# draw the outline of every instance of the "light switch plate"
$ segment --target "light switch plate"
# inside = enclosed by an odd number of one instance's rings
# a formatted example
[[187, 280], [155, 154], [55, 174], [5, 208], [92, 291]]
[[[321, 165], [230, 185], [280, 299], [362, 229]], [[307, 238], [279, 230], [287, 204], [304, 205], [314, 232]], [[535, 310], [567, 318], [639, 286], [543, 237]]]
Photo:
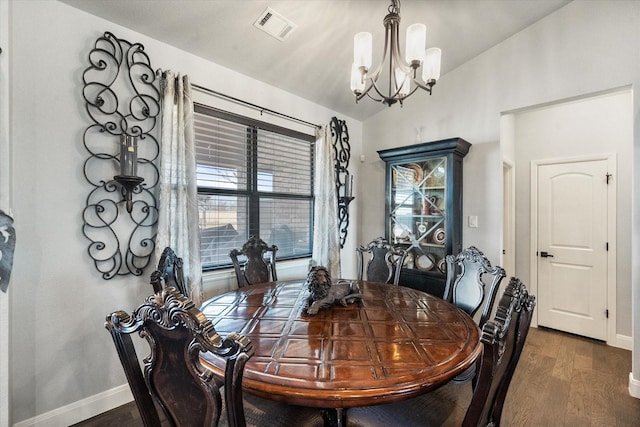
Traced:
[[469, 217], [468, 215], [468, 227], [471, 228], [478, 228], [478, 217], [474, 215], [470, 215]]

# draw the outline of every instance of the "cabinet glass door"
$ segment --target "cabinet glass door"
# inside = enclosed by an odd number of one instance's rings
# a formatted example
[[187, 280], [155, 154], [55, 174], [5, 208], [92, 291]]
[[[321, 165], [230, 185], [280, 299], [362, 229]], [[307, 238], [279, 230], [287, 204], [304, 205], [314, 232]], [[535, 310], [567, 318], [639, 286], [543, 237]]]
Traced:
[[439, 157], [418, 162], [391, 164], [391, 204], [389, 229], [394, 243], [404, 245], [408, 250], [408, 255], [406, 259], [404, 268], [417, 269], [423, 271], [445, 272], [445, 224], [448, 216], [445, 210], [447, 193], [446, 188], [446, 157]]

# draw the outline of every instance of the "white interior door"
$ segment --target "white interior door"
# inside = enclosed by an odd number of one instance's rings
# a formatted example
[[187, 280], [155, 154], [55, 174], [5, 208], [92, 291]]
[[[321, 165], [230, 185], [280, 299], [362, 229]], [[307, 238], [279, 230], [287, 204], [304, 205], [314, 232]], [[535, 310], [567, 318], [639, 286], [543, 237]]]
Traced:
[[592, 160], [569, 163], [547, 164], [538, 165], [538, 310], [538, 324], [544, 326], [602, 340], [607, 338], [607, 160]]

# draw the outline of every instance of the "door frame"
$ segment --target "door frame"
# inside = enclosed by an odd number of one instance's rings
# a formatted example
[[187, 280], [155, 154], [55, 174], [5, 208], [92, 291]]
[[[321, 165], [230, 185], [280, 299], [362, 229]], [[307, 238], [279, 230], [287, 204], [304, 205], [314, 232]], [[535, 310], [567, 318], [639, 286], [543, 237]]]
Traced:
[[[603, 153], [605, 154], [537, 160], [531, 161], [530, 198], [530, 280], [532, 293], [538, 296], [538, 258], [536, 254], [538, 246], [538, 199], [537, 195], [538, 189], [538, 166], [545, 165], [591, 161], [606, 160], [608, 173], [611, 174], [612, 181], [607, 187], [607, 240], [609, 247], [607, 254], [607, 308], [609, 312], [607, 320], [607, 345], [619, 346], [616, 342], [616, 311], [617, 293], [616, 272], [617, 266], [616, 261], [617, 247], [616, 224], [617, 202], [617, 168], [616, 153]], [[538, 311], [536, 305], [531, 324], [538, 327]]]
[[515, 276], [515, 250], [516, 246], [515, 241], [515, 164], [504, 157], [503, 162], [503, 206], [502, 241], [501, 266], [507, 271], [507, 277], [511, 276]]
[[[0, 0], [0, 45], [2, 52], [0, 56], [0, 208], [13, 217], [12, 206], [13, 197], [12, 162], [13, 145], [11, 137], [11, 79], [11, 49], [10, 36], [11, 2]], [[10, 361], [11, 349], [11, 323], [10, 319], [11, 309], [11, 293], [14, 279], [5, 293], [0, 292], [0, 426], [12, 425], [12, 401], [11, 394], [12, 378]]]

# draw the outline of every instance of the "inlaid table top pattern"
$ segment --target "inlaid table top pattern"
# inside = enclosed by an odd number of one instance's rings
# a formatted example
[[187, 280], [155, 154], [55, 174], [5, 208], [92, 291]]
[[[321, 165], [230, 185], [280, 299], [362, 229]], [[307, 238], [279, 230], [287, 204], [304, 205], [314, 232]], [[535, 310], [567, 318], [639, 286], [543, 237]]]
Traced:
[[[215, 297], [203, 304], [202, 311], [221, 335], [236, 331], [251, 339], [256, 354], [246, 364], [242, 387], [248, 392], [272, 399], [300, 405], [324, 408], [346, 408], [400, 400], [425, 392], [445, 383], [470, 366], [480, 353], [479, 329], [469, 316], [454, 306], [438, 298], [419, 291], [403, 287], [362, 281], [357, 282], [364, 299], [348, 306], [336, 305], [311, 316], [305, 313], [309, 291], [303, 287], [303, 280], [254, 285]], [[219, 375], [224, 371], [224, 360], [205, 354], [203, 360]]]

